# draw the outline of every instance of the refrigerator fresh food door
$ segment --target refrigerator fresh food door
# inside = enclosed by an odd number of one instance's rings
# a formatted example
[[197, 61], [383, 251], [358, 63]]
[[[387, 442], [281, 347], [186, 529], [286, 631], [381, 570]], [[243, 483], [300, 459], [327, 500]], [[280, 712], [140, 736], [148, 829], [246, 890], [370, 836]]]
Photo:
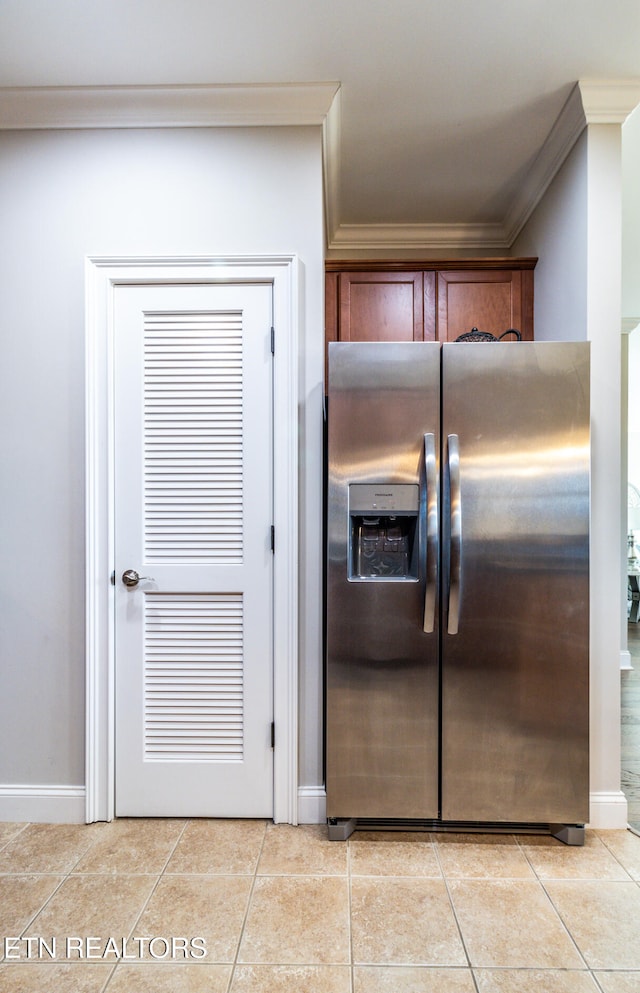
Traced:
[[440, 408], [440, 346], [436, 343], [337, 343], [329, 346], [328, 453], [327, 769], [327, 816], [333, 818], [436, 818], [438, 813], [438, 483]]
[[442, 721], [442, 820], [581, 823], [588, 819], [589, 543], [589, 347], [587, 343], [445, 344], [443, 345], [443, 474]]

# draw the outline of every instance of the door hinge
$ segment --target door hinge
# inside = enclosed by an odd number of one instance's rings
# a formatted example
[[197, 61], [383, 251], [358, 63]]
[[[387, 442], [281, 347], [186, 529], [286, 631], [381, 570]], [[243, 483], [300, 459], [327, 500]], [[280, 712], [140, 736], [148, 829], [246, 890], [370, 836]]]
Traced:
[[275, 330], [273, 325], [270, 330], [270, 343], [271, 353], [275, 355]]
[[271, 724], [271, 748], [273, 749], [275, 746], [275, 724], [273, 721]]
[[274, 552], [275, 550], [275, 527], [272, 525], [270, 529], [270, 541], [271, 551]]

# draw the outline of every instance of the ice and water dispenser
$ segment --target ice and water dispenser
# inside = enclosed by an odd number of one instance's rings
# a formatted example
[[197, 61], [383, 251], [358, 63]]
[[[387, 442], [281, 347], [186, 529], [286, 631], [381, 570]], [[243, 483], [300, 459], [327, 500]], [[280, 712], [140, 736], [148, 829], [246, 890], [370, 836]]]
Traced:
[[414, 484], [349, 484], [349, 572], [348, 577], [350, 581], [414, 581], [418, 579], [418, 550], [419, 486]]

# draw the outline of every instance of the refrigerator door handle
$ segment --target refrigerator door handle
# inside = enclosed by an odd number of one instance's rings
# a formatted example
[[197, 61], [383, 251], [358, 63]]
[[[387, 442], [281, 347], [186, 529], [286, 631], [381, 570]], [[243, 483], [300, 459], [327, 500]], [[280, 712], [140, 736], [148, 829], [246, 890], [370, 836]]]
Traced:
[[423, 629], [425, 633], [432, 633], [435, 628], [439, 547], [439, 522], [435, 434], [426, 432], [424, 439], [425, 472], [426, 482], [426, 569]]
[[458, 633], [459, 623], [461, 587], [462, 519], [460, 473], [459, 439], [457, 435], [448, 435], [448, 463], [450, 496], [449, 565], [448, 620], [447, 628], [448, 634], [453, 635]]

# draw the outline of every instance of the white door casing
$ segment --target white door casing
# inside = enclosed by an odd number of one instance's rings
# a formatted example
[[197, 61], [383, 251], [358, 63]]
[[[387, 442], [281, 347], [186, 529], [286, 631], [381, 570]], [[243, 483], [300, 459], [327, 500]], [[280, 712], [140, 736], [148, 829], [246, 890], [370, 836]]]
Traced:
[[[176, 287], [197, 284], [205, 293], [207, 286], [259, 283], [273, 293], [273, 317], [276, 343], [273, 364], [273, 520], [276, 537], [276, 553], [273, 559], [273, 712], [277, 741], [273, 756], [273, 816], [276, 821], [297, 823], [297, 290], [297, 264], [294, 256], [227, 259], [87, 259], [87, 777], [87, 821], [112, 818], [115, 811], [115, 598], [125, 596], [126, 610], [135, 610], [135, 603], [150, 602], [166, 606], [159, 583], [141, 582], [135, 591], [126, 591], [115, 572], [114, 429], [114, 352], [117, 291], [134, 285], [153, 288], [169, 283]], [[125, 566], [158, 579], [151, 567]], [[179, 612], [184, 606], [184, 599], [178, 603]], [[191, 581], [189, 593], [197, 589]]]
[[[272, 711], [272, 352], [272, 286], [268, 283], [117, 286], [114, 296], [115, 725], [116, 769], [115, 815], [119, 816], [272, 816], [273, 794], [271, 731]], [[131, 585], [131, 569], [145, 578]]]

